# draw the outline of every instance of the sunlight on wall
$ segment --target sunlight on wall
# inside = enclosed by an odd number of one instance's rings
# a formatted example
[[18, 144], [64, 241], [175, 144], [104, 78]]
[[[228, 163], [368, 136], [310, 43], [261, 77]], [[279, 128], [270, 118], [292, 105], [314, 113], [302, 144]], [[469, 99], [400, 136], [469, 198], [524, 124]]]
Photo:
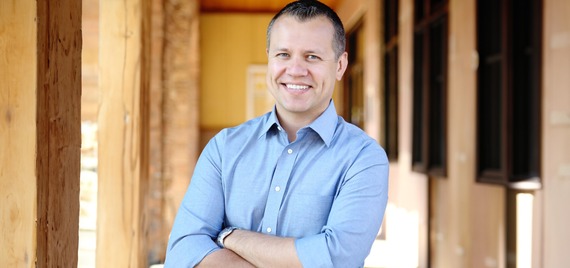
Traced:
[[82, 135], [81, 163], [80, 184], [80, 207], [79, 230], [78, 263], [78, 268], [95, 268], [96, 236], [97, 202], [97, 147], [97, 134], [98, 128], [96, 123], [83, 120], [81, 129]]
[[388, 215], [385, 220], [386, 224], [386, 240], [376, 240], [368, 257], [365, 262], [365, 267], [419, 267], [418, 255], [419, 243], [419, 215], [418, 211], [410, 211], [406, 209], [398, 207], [392, 204], [388, 204], [385, 215]]
[[534, 195], [527, 193], [518, 193], [516, 196], [517, 203], [516, 214], [517, 215], [516, 220], [517, 229], [516, 234], [517, 245], [516, 264], [517, 268], [530, 268], [532, 264], [532, 232], [533, 210]]

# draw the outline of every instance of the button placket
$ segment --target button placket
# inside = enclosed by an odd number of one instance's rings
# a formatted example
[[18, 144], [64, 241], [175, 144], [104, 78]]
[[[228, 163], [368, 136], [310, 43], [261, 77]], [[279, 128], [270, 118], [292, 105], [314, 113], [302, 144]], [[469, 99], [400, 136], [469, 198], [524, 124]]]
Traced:
[[275, 234], [276, 230], [279, 212], [284, 196], [286, 186], [291, 174], [296, 158], [296, 150], [291, 149], [290, 147], [286, 147], [283, 151], [280, 158], [278, 159], [272, 181], [271, 191], [269, 192], [264, 214], [263, 225], [262, 230], [269, 234]]

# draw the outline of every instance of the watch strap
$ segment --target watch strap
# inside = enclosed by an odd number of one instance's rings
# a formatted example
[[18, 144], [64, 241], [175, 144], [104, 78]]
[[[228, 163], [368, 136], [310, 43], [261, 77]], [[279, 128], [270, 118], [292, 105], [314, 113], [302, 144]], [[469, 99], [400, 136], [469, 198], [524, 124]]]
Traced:
[[228, 227], [219, 232], [216, 242], [219, 247], [224, 248], [224, 239], [231, 234], [234, 230], [239, 229], [238, 227]]

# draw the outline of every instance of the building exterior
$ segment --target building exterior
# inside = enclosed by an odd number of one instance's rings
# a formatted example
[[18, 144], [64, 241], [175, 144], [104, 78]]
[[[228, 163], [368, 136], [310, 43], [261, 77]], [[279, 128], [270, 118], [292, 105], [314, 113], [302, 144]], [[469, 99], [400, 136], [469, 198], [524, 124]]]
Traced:
[[[131, 0], [121, 4], [104, 0], [83, 0], [83, 7], [70, 0], [54, 0], [48, 4], [29, 0], [0, 2], [0, 111], [0, 196], [2, 200], [0, 248], [0, 264], [19, 266], [76, 266], [78, 249], [76, 232], [79, 228], [79, 117], [98, 125], [98, 151], [97, 266], [142, 267], [162, 262], [169, 229], [192, 172], [192, 167], [205, 142], [220, 129], [240, 123], [271, 106], [258, 77], [263, 77], [265, 59], [265, 29], [273, 13], [272, 8], [246, 11], [238, 8], [201, 7], [199, 1], [173, 1]], [[570, 260], [566, 252], [570, 242], [570, 209], [570, 119], [570, 2], [565, 0], [531, 0], [511, 1], [469, 0], [339, 0], [330, 2], [346, 25], [350, 66], [334, 97], [340, 113], [385, 146], [391, 161], [389, 203], [384, 224], [367, 262], [368, 267], [564, 267]]]

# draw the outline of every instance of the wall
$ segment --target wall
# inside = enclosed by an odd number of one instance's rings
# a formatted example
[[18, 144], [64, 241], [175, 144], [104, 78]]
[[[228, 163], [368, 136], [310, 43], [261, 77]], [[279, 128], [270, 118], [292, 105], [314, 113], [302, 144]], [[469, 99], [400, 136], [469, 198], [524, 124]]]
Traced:
[[260, 14], [204, 13], [200, 15], [200, 28], [201, 38], [200, 43], [202, 60], [200, 65], [201, 71], [200, 78], [201, 82], [200, 101], [200, 125], [203, 130], [215, 132], [221, 128], [237, 125], [246, 120], [246, 77], [247, 67], [251, 64], [267, 65], [266, 48], [266, 27], [274, 14]]
[[430, 196], [431, 208], [431, 244], [432, 248], [431, 263], [435, 267], [502, 267], [504, 260], [505, 198], [505, 190], [501, 187], [475, 183], [476, 127], [476, 78], [477, 72], [476, 57], [476, 25], [475, 0], [450, 0], [449, 5], [449, 18], [448, 101], [448, 174], [447, 178], [432, 180]]
[[399, 146], [398, 161], [395, 167], [391, 166], [392, 174], [390, 187], [394, 189], [394, 211], [408, 224], [404, 225], [397, 221], [393, 222], [395, 226], [401, 227], [397, 232], [396, 241], [403, 240], [397, 244], [400, 252], [405, 252], [404, 258], [411, 257], [414, 252], [417, 256], [416, 267], [428, 267], [429, 260], [428, 251], [429, 216], [428, 211], [428, 179], [424, 174], [416, 173], [411, 170], [412, 162], [412, 142], [413, 72], [413, 0], [401, 0], [399, 8], [399, 50], [398, 54], [399, 62], [398, 79], [399, 89], [398, 122], [399, 126], [398, 133]]
[[[437, 267], [503, 267], [509, 257], [505, 251], [505, 212], [506, 190], [500, 187], [474, 183], [474, 177], [475, 111], [474, 102], [475, 96], [476, 74], [473, 66], [475, 49], [475, 1], [451, 0], [449, 8], [450, 19], [449, 64], [449, 121], [448, 178], [444, 180], [433, 180], [431, 193], [433, 210], [430, 221], [434, 223], [430, 231], [436, 235], [432, 239], [432, 254], [431, 265]], [[567, 74], [570, 70], [570, 17], [570, 2], [562, 0], [544, 0], [543, 26], [542, 127], [542, 175], [543, 189], [535, 192], [533, 219], [533, 267], [564, 267], [570, 260], [570, 256], [565, 253], [570, 241], [570, 232], [566, 227], [570, 222], [570, 214], [563, 212], [570, 201], [570, 154], [570, 79]]]
[[[389, 198], [385, 217], [386, 239], [376, 241], [366, 262], [366, 266], [377, 267], [427, 267], [427, 236], [428, 232], [427, 203], [428, 181], [425, 175], [414, 173], [410, 170], [411, 162], [411, 128], [412, 86], [411, 82], [412, 74], [412, 15], [412, 1], [400, 1], [400, 22], [399, 49], [400, 67], [398, 80], [400, 101], [399, 106], [399, 154], [398, 159], [390, 159]], [[384, 132], [383, 113], [383, 64], [381, 64], [383, 55], [383, 28], [381, 23], [383, 19], [383, 8], [382, 1], [372, 0], [345, 0], [339, 2], [336, 9], [348, 32], [361, 21], [364, 34], [364, 65], [365, 125], [364, 129], [371, 137], [381, 140]]]
[[543, 216], [542, 229], [543, 248], [537, 250], [543, 250], [542, 260], [537, 260], [536, 267], [564, 267], [570, 263], [570, 255], [568, 251], [570, 244], [570, 215], [568, 207], [570, 203], [570, 83], [570, 23], [570, 1], [564, 0], [544, 0], [543, 27], [544, 42], [543, 40], [542, 115], [542, 168], [543, 190], [539, 197], [543, 202], [536, 213], [538, 217]]
[[[505, 250], [506, 215], [505, 206], [507, 197], [505, 188], [474, 182], [476, 131], [476, 49], [475, 0], [449, 0], [448, 121], [448, 174], [446, 178], [430, 178], [430, 266], [435, 267], [505, 267], [508, 256]], [[566, 206], [570, 201], [568, 194], [570, 190], [570, 147], [570, 79], [567, 74], [570, 69], [570, 18], [570, 2], [562, 0], [544, 0], [542, 103], [542, 172], [543, 190], [535, 191], [533, 222], [533, 267], [562, 267], [570, 261], [565, 251], [570, 240], [570, 232], [566, 227], [570, 221]], [[407, 48], [413, 32], [412, 24], [413, 0], [400, 1], [400, 18], [401, 72], [404, 77], [400, 82], [402, 98], [406, 99], [411, 76], [406, 76], [412, 63], [410, 59], [412, 51]], [[410, 114], [411, 104], [401, 100], [403, 108], [400, 124], [400, 132], [409, 132], [406, 117]], [[399, 168], [399, 176], [408, 170], [408, 166]], [[408, 151], [400, 146], [401, 153]]]
[[100, 93], [98, 89], [99, 69], [98, 63], [99, 59], [99, 0], [86, 0], [82, 2], [83, 6], [82, 23], [82, 34], [83, 38], [82, 55], [82, 106], [81, 113], [82, 121], [93, 122], [97, 122], [97, 117]]

